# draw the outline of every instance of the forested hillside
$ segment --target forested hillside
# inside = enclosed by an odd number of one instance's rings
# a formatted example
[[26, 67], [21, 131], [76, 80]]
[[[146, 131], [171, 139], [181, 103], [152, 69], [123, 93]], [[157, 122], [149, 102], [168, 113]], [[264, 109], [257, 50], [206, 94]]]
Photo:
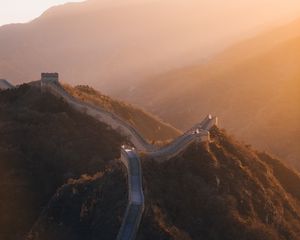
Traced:
[[[71, 178], [78, 179], [82, 174], [93, 175], [106, 170], [112, 162], [120, 156], [120, 146], [127, 140], [108, 126], [73, 110], [63, 101], [46, 92], [42, 93], [39, 88], [23, 85], [17, 89], [9, 90], [0, 92], [0, 210], [0, 240], [14, 240], [23, 238], [28, 232], [52, 197], [58, 189]], [[119, 171], [118, 177], [111, 177], [112, 184], [120, 184], [121, 190], [126, 194], [125, 175], [125, 170]], [[120, 225], [121, 220], [112, 213], [111, 217]], [[122, 196], [118, 201], [126, 201], [126, 195]], [[109, 193], [104, 198], [110, 199]], [[120, 210], [117, 214], [123, 214]]]
[[281, 162], [264, 153], [260, 153], [236, 141], [223, 131], [216, 128], [212, 131], [212, 142], [200, 145], [195, 144], [178, 156], [165, 162], [159, 163], [150, 159], [144, 159], [143, 163], [145, 196], [146, 200], [146, 208], [138, 239], [167, 239], [178, 240], [203, 239], [226, 240], [235, 239], [246, 240], [298, 240], [300, 231], [300, 191], [298, 187], [300, 183], [300, 175], [287, 167]]

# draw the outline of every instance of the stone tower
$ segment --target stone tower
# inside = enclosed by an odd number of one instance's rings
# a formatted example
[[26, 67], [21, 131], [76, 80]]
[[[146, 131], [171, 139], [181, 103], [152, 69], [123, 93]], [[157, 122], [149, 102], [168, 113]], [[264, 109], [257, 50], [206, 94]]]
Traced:
[[42, 93], [44, 90], [45, 92], [45, 90], [49, 84], [53, 83], [58, 84], [59, 82], [59, 74], [57, 73], [41, 73], [41, 77], [40, 84]]
[[59, 74], [57, 73], [41, 73], [41, 81], [44, 82], [51, 82], [58, 83], [59, 81]]

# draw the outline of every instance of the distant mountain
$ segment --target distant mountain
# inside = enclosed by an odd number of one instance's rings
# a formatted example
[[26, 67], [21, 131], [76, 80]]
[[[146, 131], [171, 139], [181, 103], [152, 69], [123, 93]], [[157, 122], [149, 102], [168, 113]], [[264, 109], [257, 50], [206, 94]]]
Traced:
[[5, 90], [13, 87], [8, 81], [4, 79], [0, 79], [0, 90]]
[[138, 85], [135, 91], [122, 97], [133, 102], [138, 103], [146, 109], [156, 114], [180, 129], [185, 129], [209, 112], [219, 116], [221, 120], [221, 125], [242, 139], [261, 149], [267, 150], [283, 158], [288, 160], [300, 169], [300, 124], [300, 106], [300, 19], [290, 24], [248, 40], [230, 48], [206, 64], [197, 65], [169, 72], [150, 79], [145, 83]]
[[69, 85], [64, 85], [65, 90], [75, 97], [83, 101], [91, 103], [104, 109], [115, 114], [126, 121], [132, 126], [138, 130], [149, 142], [163, 143], [165, 141], [170, 141], [180, 135], [180, 131], [168, 124], [163, 122], [158, 118], [153, 116], [139, 108], [126, 103], [121, 101], [116, 100], [104, 95], [99, 92], [88, 86], [80, 86], [72, 87]]
[[[234, 0], [221, 1], [215, 0], [166, 0], [162, 1], [152, 0], [118, 0], [114, 1], [90, 0], [85, 2], [68, 4], [51, 8], [38, 18], [27, 24], [17, 24], [0, 27], [0, 78], [10, 79], [14, 84], [39, 79], [37, 73], [45, 71], [58, 71], [66, 82], [73, 85], [84, 84], [93, 86], [110, 95], [114, 94], [118, 91], [128, 91], [133, 90], [136, 82], [165, 71], [199, 61], [204, 62], [212, 55], [239, 40], [256, 33], [275, 24], [280, 24], [290, 18], [295, 17], [300, 8], [300, 4], [296, 1], [291, 5], [286, 4], [286, 0], [250, 0], [246, 1]], [[255, 17], [248, 12], [255, 12]]]
[[[126, 139], [106, 125], [75, 111], [61, 100], [48, 93], [41, 93], [40, 89], [27, 85], [23, 85], [16, 89], [0, 92], [0, 209], [0, 240], [9, 240], [24, 239], [58, 188], [67, 183], [70, 178], [78, 179], [82, 175], [96, 175], [93, 179], [99, 183], [109, 175], [110, 184], [115, 185], [121, 192], [117, 200], [120, 204], [111, 208], [107, 204], [105, 206], [110, 215], [102, 216], [115, 224], [114, 228], [119, 229], [126, 206], [126, 171], [113, 161], [120, 156], [120, 147]], [[107, 197], [107, 192], [100, 190], [103, 197]], [[69, 214], [66, 209], [65, 217]], [[81, 177], [87, 181], [87, 177]], [[105, 227], [107, 231], [111, 231]], [[104, 181], [103, 186], [106, 186]]]

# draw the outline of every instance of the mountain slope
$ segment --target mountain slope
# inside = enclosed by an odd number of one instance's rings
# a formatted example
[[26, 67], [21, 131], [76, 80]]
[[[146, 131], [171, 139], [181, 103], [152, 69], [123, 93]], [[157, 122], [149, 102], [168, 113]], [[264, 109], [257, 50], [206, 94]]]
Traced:
[[[300, 175], [283, 164], [265, 153], [261, 153], [239, 143], [229, 137], [224, 131], [214, 128], [211, 133], [212, 139], [211, 143], [194, 144], [177, 156], [167, 161], [160, 162], [145, 156], [142, 162], [144, 176], [143, 181], [146, 204], [144, 215], [138, 234], [137, 239], [166, 239], [179, 240], [204, 239], [225, 240], [229, 239], [254, 240], [297, 240], [300, 232], [300, 192], [298, 187], [300, 183]], [[112, 228], [98, 230], [102, 223], [115, 225], [112, 218], [101, 218], [110, 215], [105, 207], [113, 204], [105, 198], [96, 198], [97, 194], [113, 190], [113, 198], [117, 204], [111, 211], [120, 211], [118, 198], [123, 194], [119, 187], [110, 181], [110, 176], [121, 176], [118, 167], [114, 166], [115, 172], [108, 171], [103, 175], [69, 182], [58, 191], [35, 227], [33, 232], [39, 233], [28, 239], [57, 239], [61, 240], [76, 239], [114, 239], [116, 232], [108, 232]], [[81, 203], [86, 207], [80, 209]]]
[[[126, 172], [111, 162], [120, 156], [120, 146], [127, 140], [108, 126], [75, 111], [61, 100], [48, 93], [41, 93], [40, 89], [27, 85], [23, 85], [17, 89], [9, 90], [0, 92], [0, 201], [0, 224], [1, 228], [0, 239], [7, 240], [23, 239], [58, 188], [67, 182], [69, 178], [78, 178], [84, 174], [93, 175], [99, 172], [105, 172], [108, 168], [119, 169], [118, 173], [110, 177], [111, 184], [117, 184], [123, 193], [118, 201], [122, 203], [118, 211], [112, 213], [111, 217], [117, 224], [121, 225], [122, 208], [125, 211], [126, 203]], [[104, 198], [112, 199], [108, 192]], [[103, 181], [100, 177], [97, 182]], [[122, 183], [118, 182], [121, 178]]]
[[77, 180], [71, 180], [59, 189], [53, 197], [45, 210], [36, 223], [27, 237], [28, 240], [39, 240], [37, 239], [48, 240], [57, 239], [57, 240], [80, 239], [115, 239], [118, 233], [125, 210], [127, 201], [126, 190], [126, 180], [121, 166], [116, 164], [112, 166], [103, 173], [99, 173], [92, 177], [84, 176]]
[[209, 112], [219, 116], [222, 121], [221, 125], [234, 132], [237, 136], [261, 149], [267, 150], [295, 164], [300, 169], [299, 157], [300, 151], [298, 147], [300, 143], [300, 130], [299, 126], [300, 116], [299, 104], [300, 100], [300, 30], [300, 19], [286, 26], [240, 44], [229, 49], [208, 63], [178, 70], [164, 74], [149, 80], [147, 84], [141, 84], [136, 91], [125, 98], [134, 102], [138, 102], [147, 109], [179, 128], [185, 129], [200, 118]]
[[13, 87], [9, 82], [4, 79], [0, 79], [0, 91], [3, 90], [5, 90]]
[[170, 125], [163, 122], [157, 118], [153, 116], [138, 108], [120, 101], [115, 100], [107, 96], [103, 95], [97, 91], [90, 87], [86, 86], [80, 86], [72, 87], [68, 85], [64, 85], [65, 90], [75, 97], [83, 101], [89, 102], [106, 110], [115, 114], [130, 124], [142, 134], [149, 142], [158, 141], [165, 141], [174, 139], [180, 135], [180, 131], [176, 129]]
[[[295, 0], [291, 6], [283, 0], [249, 1], [229, 0], [225, 2], [220, 1], [172, 0], [159, 1], [155, 0], [143, 1], [110, 1], [90, 0], [85, 2], [68, 4], [51, 8], [38, 18], [27, 24], [6, 25], [0, 28], [0, 72], [3, 78], [9, 79], [16, 83], [38, 79], [37, 73], [44, 71], [59, 72], [69, 84], [88, 84], [102, 90], [110, 95], [118, 90], [126, 91], [134, 88], [134, 83], [154, 74], [198, 61], [206, 58], [245, 37], [276, 24], [280, 23], [293, 16], [300, 10], [300, 4]], [[250, 12], [256, 12], [254, 17]]]
[[251, 149], [242, 145], [229, 137], [222, 131], [215, 128], [212, 132], [212, 143], [192, 146], [180, 155], [166, 162], [160, 163], [148, 159], [143, 162], [145, 195], [146, 199], [146, 208], [138, 239], [210, 239], [219, 240], [240, 239], [259, 240], [264, 239], [268, 240], [299, 239], [300, 227], [300, 192], [298, 187], [300, 182], [300, 175], [284, 166], [281, 162], [265, 154], [258, 153]]
[[[114, 159], [119, 157], [120, 144], [127, 143], [125, 139], [105, 125], [73, 110], [61, 99], [30, 85], [23, 85], [17, 89], [2, 91], [0, 95], [0, 134], [1, 193], [0, 197], [2, 214], [0, 220], [6, 231], [1, 233], [1, 239], [23, 239], [26, 235], [28, 240], [51, 239], [114, 239], [120, 227], [126, 205], [126, 181], [124, 167]], [[146, 204], [145, 212], [137, 239], [242, 239], [253, 240], [268, 239], [297, 240], [300, 232], [300, 175], [265, 153], [258, 152], [233, 140], [224, 132], [215, 127], [211, 131], [211, 141], [203, 143], [196, 143], [168, 161], [159, 162], [144, 155], [143, 163], [143, 181]]]

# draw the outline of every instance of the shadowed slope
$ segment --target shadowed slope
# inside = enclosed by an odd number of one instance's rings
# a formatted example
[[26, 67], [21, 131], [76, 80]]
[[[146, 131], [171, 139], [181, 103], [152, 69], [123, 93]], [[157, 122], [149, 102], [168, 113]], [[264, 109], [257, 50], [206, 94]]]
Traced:
[[0, 240], [14, 240], [23, 237], [30, 229], [42, 210], [46, 205], [57, 189], [71, 177], [76, 178], [83, 174], [94, 174], [99, 171], [103, 171], [110, 161], [120, 156], [120, 147], [126, 139], [106, 125], [75, 111], [61, 100], [48, 93], [41, 93], [40, 89], [26, 85], [15, 89], [0, 92], [0, 197]]
[[0, 91], [3, 90], [9, 89], [15, 87], [13, 85], [8, 82], [8, 81], [4, 79], [0, 79]]
[[78, 240], [99, 239], [108, 240], [116, 238], [126, 207], [126, 187], [125, 169], [122, 169], [120, 165], [115, 163], [108, 168], [105, 172], [99, 173], [92, 177], [84, 176], [77, 180], [69, 180], [67, 184], [63, 185], [52, 198], [47, 207], [34, 226], [27, 239], [30, 240], [67, 240], [71, 239]]
[[[216, 129], [212, 131], [213, 140], [210, 144], [192, 146], [182, 154], [164, 163], [159, 163], [149, 160], [143, 162], [144, 180], [146, 203], [145, 215], [142, 224], [139, 239], [206, 239], [225, 240], [229, 239], [254, 240], [298, 239], [300, 231], [300, 202], [298, 186], [300, 180], [300, 176], [292, 170], [287, 168], [278, 161], [266, 155], [263, 157], [251, 149], [244, 146], [227, 137], [222, 131]], [[294, 176], [288, 180], [278, 175]]]

